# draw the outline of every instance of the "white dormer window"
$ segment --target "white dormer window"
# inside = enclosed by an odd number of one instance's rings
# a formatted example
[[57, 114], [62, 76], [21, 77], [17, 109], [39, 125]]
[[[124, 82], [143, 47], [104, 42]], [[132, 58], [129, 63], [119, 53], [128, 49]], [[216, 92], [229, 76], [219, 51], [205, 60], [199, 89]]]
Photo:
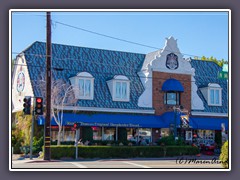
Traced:
[[115, 101], [129, 102], [130, 98], [130, 82], [128, 78], [126, 76], [118, 75], [119, 76], [115, 76], [112, 80], [110, 80], [107, 82], [110, 92], [112, 96], [112, 100]]
[[209, 82], [208, 87], [202, 88], [200, 89], [204, 97], [207, 101], [209, 106], [222, 106], [222, 89], [220, 85], [215, 83], [210, 83]]
[[78, 73], [77, 76], [70, 78], [71, 84], [73, 85], [74, 89], [75, 98], [78, 99], [80, 99], [93, 100], [94, 94], [94, 79], [92, 75], [86, 72], [80, 72], [82, 73]]

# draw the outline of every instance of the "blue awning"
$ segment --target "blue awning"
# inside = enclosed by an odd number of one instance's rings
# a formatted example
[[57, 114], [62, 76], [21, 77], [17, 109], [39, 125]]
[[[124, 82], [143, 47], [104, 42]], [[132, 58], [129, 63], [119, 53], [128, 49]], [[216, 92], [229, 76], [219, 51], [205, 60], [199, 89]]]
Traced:
[[[140, 128], [170, 128], [171, 124], [180, 127], [181, 119], [180, 121], [180, 116], [185, 114], [181, 113], [167, 112], [161, 116], [153, 115], [137, 115], [115, 114], [91, 114], [93, 115], [82, 114], [64, 113], [63, 118], [63, 126], [72, 126], [76, 122], [81, 123], [81, 126], [90, 126], [113, 127], [128, 127], [135, 128], [133, 127]], [[190, 128], [196, 129], [209, 130], [220, 130], [223, 122], [227, 131], [228, 129], [228, 118], [224, 118], [202, 117], [193, 117], [189, 116], [189, 122]], [[45, 120], [43, 116], [38, 116], [38, 125], [44, 125]], [[57, 125], [52, 117], [51, 123], [52, 127]]]
[[229, 126], [229, 122], [228, 118], [218, 118], [202, 117], [190, 117], [190, 125], [191, 125], [193, 129], [212, 130], [221, 130], [221, 124], [224, 123], [225, 125], [225, 129], [228, 130]]
[[162, 90], [163, 91], [176, 91], [183, 92], [184, 90], [183, 86], [182, 86], [181, 82], [175, 79], [172, 78], [167, 80], [163, 83]]
[[[96, 114], [90, 115], [84, 114], [80, 114], [64, 113], [63, 118], [63, 125], [65, 126], [69, 125], [71, 126], [76, 122], [80, 123], [82, 127], [83, 126], [92, 126], [113, 127], [128, 127], [157, 128], [166, 127], [165, 123], [166, 122], [162, 120], [161, 116], [151, 115], [135, 115], [115, 114]], [[39, 125], [44, 125], [44, 117], [42, 116], [43, 117], [39, 117], [38, 122]], [[52, 117], [51, 124], [51, 125], [55, 126], [57, 125], [53, 118]]]

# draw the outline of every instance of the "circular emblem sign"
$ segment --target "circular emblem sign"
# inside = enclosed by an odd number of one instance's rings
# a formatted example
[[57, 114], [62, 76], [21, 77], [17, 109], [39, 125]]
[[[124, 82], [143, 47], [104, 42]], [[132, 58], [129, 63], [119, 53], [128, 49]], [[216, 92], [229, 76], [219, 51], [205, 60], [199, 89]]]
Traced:
[[173, 53], [171, 53], [167, 55], [166, 63], [166, 67], [169, 69], [173, 70], [177, 69], [179, 65], [178, 64], [178, 56]]
[[17, 79], [17, 90], [18, 92], [22, 92], [24, 90], [25, 84], [25, 76], [23, 72], [21, 72], [23, 71], [19, 72]]

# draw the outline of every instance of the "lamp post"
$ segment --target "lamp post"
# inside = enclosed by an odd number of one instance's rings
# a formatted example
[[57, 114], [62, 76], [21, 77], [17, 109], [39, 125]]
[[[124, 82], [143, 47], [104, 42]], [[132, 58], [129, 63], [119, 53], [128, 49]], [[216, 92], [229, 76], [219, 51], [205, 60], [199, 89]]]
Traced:
[[174, 139], [176, 142], [177, 136], [177, 109], [174, 105], [173, 110], [174, 108]]

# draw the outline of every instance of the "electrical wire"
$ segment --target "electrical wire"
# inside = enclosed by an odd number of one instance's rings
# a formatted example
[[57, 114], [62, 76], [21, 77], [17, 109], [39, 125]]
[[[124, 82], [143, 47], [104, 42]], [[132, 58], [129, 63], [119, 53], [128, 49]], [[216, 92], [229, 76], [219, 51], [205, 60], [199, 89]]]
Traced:
[[[105, 34], [99, 33], [95, 31], [90, 30], [80, 27], [75, 26], [68, 24], [58, 21], [54, 20], [51, 20], [51, 22], [55, 22], [56, 24], [60, 24], [60, 25], [72, 28], [78, 30], [83, 31], [97, 35], [104, 37], [109, 38], [131, 44], [138, 45], [140, 46], [149, 48], [162, 51], [164, 49], [162, 48], [155, 47], [153, 46], [147, 45], [140, 43], [127, 40], [119, 38], [112, 36], [107, 35]], [[182, 53], [180, 54], [185, 55], [191, 57], [201, 57], [203, 56], [189, 54], [187, 53]], [[168, 51], [174, 53], [181, 53], [179, 52], [172, 51], [170, 50], [166, 50], [165, 48], [165, 51]], [[222, 61], [223, 60], [215, 59], [218, 61]], [[53, 23], [50, 24], [53, 26]], [[55, 26], [54, 28], [56, 28]]]

